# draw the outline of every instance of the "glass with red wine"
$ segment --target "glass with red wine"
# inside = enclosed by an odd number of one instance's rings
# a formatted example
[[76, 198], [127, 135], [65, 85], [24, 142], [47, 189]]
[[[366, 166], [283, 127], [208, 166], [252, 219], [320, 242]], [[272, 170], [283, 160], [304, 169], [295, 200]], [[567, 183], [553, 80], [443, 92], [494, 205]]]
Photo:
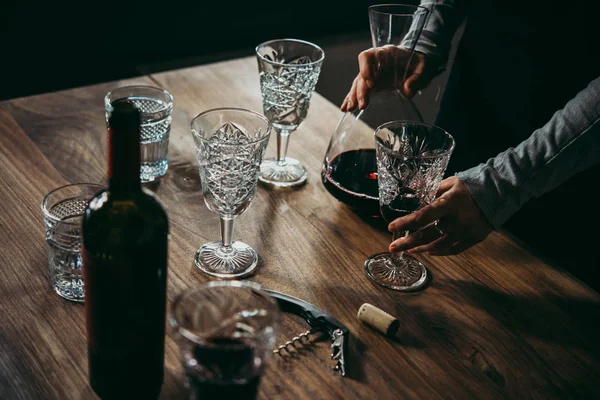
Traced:
[[180, 294], [173, 303], [170, 318], [170, 322], [180, 349], [180, 355], [185, 375], [185, 385], [189, 392], [189, 398], [193, 400], [226, 399], [256, 399], [261, 376], [270, 357], [275, 343], [275, 336], [279, 320], [279, 309], [274, 299], [261, 289], [259, 285], [251, 282], [229, 281], [213, 281], [187, 290]]
[[[382, 125], [375, 132], [377, 176], [380, 213], [387, 223], [416, 211], [434, 200], [443, 177], [455, 144], [453, 137], [441, 128], [426, 123], [407, 121], [393, 121]], [[409, 291], [421, 288], [427, 282], [427, 268], [417, 259], [402, 253], [383, 252], [373, 255], [366, 260], [364, 267], [367, 276], [381, 286], [400, 291]], [[395, 232], [392, 241], [393, 241], [411, 232]]]

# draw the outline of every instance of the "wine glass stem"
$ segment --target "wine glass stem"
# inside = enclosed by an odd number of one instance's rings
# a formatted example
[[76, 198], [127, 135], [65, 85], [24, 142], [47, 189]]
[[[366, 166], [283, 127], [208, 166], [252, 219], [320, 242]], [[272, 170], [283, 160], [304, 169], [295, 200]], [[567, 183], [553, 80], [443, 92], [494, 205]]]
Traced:
[[222, 240], [222, 252], [230, 252], [233, 250], [232, 245], [232, 238], [234, 227], [235, 217], [226, 217], [220, 216], [220, 224]]
[[[391, 258], [394, 263], [403, 261], [403, 257], [404, 251], [403, 251], [395, 253], [391, 253]], [[405, 231], [403, 232], [393, 232], [392, 242], [402, 237], [404, 237], [408, 235], [409, 231]]]
[[286, 156], [288, 148], [290, 134], [291, 132], [285, 129], [278, 129], [277, 132], [277, 159], [278, 165], [282, 166], [286, 166]]

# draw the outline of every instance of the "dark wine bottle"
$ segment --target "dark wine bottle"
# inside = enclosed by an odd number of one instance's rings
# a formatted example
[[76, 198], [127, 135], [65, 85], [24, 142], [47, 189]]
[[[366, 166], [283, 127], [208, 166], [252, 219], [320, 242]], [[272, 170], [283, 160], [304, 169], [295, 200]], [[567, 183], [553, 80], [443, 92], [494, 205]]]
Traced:
[[137, 398], [142, 399], [158, 398], [163, 382], [166, 305], [168, 220], [163, 207], [154, 195], [142, 188], [140, 181], [140, 112], [128, 101], [113, 102], [113, 109], [108, 121], [108, 188], [95, 196], [89, 203], [83, 217], [82, 234], [82, 246], [90, 385], [101, 399]]

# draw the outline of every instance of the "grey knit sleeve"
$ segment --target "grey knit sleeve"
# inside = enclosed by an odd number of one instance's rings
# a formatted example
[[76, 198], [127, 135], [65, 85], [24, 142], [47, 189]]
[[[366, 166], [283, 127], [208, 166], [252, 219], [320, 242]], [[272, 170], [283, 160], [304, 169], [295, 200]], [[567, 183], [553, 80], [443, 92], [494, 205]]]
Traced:
[[466, 184], [475, 201], [493, 226], [497, 228], [503, 224], [528, 201], [550, 191], [577, 173], [600, 162], [600, 77], [594, 80], [566, 104], [564, 108], [556, 112], [547, 124], [534, 132], [530, 137], [515, 148], [510, 148], [497, 156], [478, 166], [456, 174], [459, 179]]
[[450, 46], [454, 35], [466, 16], [467, 10], [464, 0], [421, 0], [420, 5], [430, 10], [430, 13], [424, 26], [421, 35], [415, 44], [415, 39], [418, 32], [418, 20], [415, 19], [405, 39], [402, 44], [403, 47], [410, 48], [414, 45], [416, 50], [425, 54], [432, 58], [437, 60], [442, 67], [447, 63], [450, 52]]

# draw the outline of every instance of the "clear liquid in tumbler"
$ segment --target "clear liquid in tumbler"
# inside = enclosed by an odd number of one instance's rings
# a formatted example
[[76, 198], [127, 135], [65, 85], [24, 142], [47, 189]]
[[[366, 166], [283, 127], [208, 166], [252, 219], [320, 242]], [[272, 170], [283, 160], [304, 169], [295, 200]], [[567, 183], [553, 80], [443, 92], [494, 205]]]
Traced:
[[137, 96], [132, 96], [116, 100], [113, 104], [121, 102], [129, 102], [134, 104], [142, 113], [142, 119], [140, 137], [140, 149], [141, 153], [140, 176], [141, 182], [151, 182], [165, 175], [168, 169], [168, 149], [172, 117], [167, 107], [167, 103], [156, 98]]

